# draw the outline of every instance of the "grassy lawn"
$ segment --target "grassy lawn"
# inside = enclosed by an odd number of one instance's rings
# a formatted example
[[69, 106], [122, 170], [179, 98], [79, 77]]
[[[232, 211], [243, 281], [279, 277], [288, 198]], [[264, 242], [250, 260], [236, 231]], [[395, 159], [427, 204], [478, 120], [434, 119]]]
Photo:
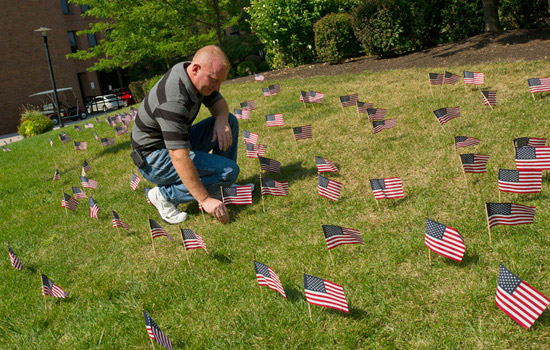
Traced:
[[[550, 296], [549, 178], [545, 173], [540, 195], [502, 194], [502, 201], [537, 206], [534, 225], [493, 227], [489, 244], [484, 202], [498, 200], [497, 169], [515, 169], [513, 138], [550, 136], [548, 95], [533, 101], [525, 78], [547, 76], [550, 63], [539, 61], [434, 69], [415, 69], [280, 81], [282, 92], [273, 98], [263, 97], [261, 90], [268, 82], [221, 86], [232, 111], [242, 101], [254, 99], [258, 108], [249, 120], [240, 122], [240, 128], [260, 134], [259, 142], [268, 145], [266, 156], [282, 163], [282, 173], [263, 176], [289, 182], [289, 197], [264, 197], [266, 212], [262, 212], [258, 159], [247, 158], [243, 147], [239, 147], [240, 183], [256, 183], [252, 206], [229, 206], [232, 221], [224, 226], [208, 216], [204, 222], [195, 203], [182, 206], [191, 216], [182, 226], [202, 235], [211, 254], [196, 250], [190, 252], [191, 267], [185, 260], [177, 227], [163, 223], [154, 207], [146, 203], [143, 187], [154, 187], [143, 180], [135, 192], [130, 189], [130, 177], [134, 167], [129, 155], [129, 134], [117, 138], [114, 146], [103, 149], [93, 136], [94, 129], [101, 138], [115, 135], [105, 122], [77, 134], [72, 126], [65, 128], [75, 141], [88, 141], [88, 151], [74, 151], [72, 142], [62, 145], [56, 131], [8, 145], [12, 152], [0, 153], [0, 237], [4, 245], [0, 289], [0, 347], [7, 349], [151, 349], [140, 308], [144, 307], [177, 348], [330, 349], [382, 348], [427, 349], [439, 348], [542, 349], [550, 343], [550, 313], [547, 309], [529, 331], [522, 328], [496, 307], [494, 300], [500, 262], [543, 294]], [[454, 227], [466, 238], [466, 253], [461, 264], [432, 253], [431, 267], [424, 241], [425, 217]], [[309, 318], [302, 277], [303, 272], [343, 285], [350, 309], [349, 314], [311, 305], [313, 323]], [[462, 75], [462, 70], [485, 72], [485, 87], [498, 90], [498, 106], [493, 110], [483, 104], [480, 91], [463, 85], [434, 87], [432, 97], [427, 80], [428, 72], [446, 70]], [[399, 119], [395, 128], [373, 135], [372, 126], [351, 107], [342, 112], [338, 96], [358, 92], [361, 100], [389, 110], [386, 117]], [[80, 186], [81, 163], [86, 159], [93, 169], [86, 175], [99, 183], [97, 190], [86, 189], [100, 207], [99, 220], [88, 218], [88, 200], [82, 200], [75, 213], [60, 208], [62, 190], [70, 194], [71, 186]], [[491, 154], [486, 174], [468, 174], [466, 184], [453, 143], [455, 134], [482, 139], [481, 145], [460, 149], [461, 153]], [[340, 171], [326, 176], [344, 184], [342, 196], [337, 204], [317, 195], [316, 155], [337, 162]], [[324, 239], [321, 224], [332, 224], [361, 230], [365, 245], [343, 245], [332, 250], [332, 263]], [[375, 202], [368, 179], [401, 176], [405, 192], [404, 199]], [[252, 256], [277, 272], [288, 296], [285, 301], [278, 293], [257, 285]], [[70, 294], [65, 301], [47, 297], [47, 311], [41, 298], [39, 270]], [[157, 220], [177, 240], [177, 244], [163, 237], [155, 240], [156, 256], [152, 250], [147, 217]], [[431, 112], [439, 108], [460, 106], [462, 115], [441, 128]], [[324, 104], [305, 107], [299, 101], [299, 91], [309, 89], [325, 93]], [[312, 124], [314, 139], [295, 142], [290, 127]], [[114, 209], [131, 228], [130, 234], [112, 229], [110, 209]], [[264, 114], [284, 113], [285, 127], [266, 127]], [[12, 268], [7, 255], [6, 240], [25, 266], [21, 272]], [[51, 182], [56, 167], [61, 171], [61, 181]], [[204, 107], [198, 119], [208, 116]], [[56, 143], [50, 149], [48, 137]]]

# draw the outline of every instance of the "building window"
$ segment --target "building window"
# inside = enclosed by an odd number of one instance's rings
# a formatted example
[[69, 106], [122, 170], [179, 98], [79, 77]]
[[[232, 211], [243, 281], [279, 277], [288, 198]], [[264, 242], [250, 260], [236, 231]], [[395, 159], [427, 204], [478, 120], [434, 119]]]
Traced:
[[60, 0], [63, 14], [66, 15], [70, 14], [69, 6], [68, 5], [67, 0]]
[[76, 53], [78, 49], [77, 47], [76, 40], [76, 35], [74, 31], [69, 31], [68, 33], [68, 37], [72, 53]]
[[88, 41], [89, 45], [90, 48], [95, 47], [97, 44], [97, 42], [95, 34], [87, 34]]
[[81, 12], [82, 14], [86, 12], [89, 8], [89, 5], [81, 5]]

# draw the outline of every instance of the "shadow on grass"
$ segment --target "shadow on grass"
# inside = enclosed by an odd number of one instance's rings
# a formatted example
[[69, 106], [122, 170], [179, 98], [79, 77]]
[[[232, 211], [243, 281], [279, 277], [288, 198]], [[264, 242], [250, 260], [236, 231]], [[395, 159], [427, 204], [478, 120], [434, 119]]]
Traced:
[[285, 294], [287, 296], [287, 300], [293, 303], [295, 303], [305, 299], [305, 295], [299, 290], [293, 287], [284, 286]]
[[479, 262], [480, 258], [478, 254], [474, 253], [470, 253], [466, 252], [461, 262], [459, 264], [458, 262], [451, 259], [444, 258], [443, 262], [447, 265], [452, 266], [457, 266], [455, 267], [460, 268], [466, 266], [477, 265]]
[[[119, 152], [124, 150], [128, 150], [129, 151], [131, 147], [130, 146], [131, 144], [129, 140], [119, 143], [117, 143], [113, 146], [109, 146], [105, 148], [100, 152], [99, 152], [97, 156], [92, 159], [95, 159], [107, 154], [115, 154]], [[128, 153], [128, 157], [130, 156]]]
[[539, 317], [535, 323], [533, 327], [534, 328], [538, 326], [539, 327], [548, 327], [550, 324], [550, 310], [547, 308], [546, 308]]
[[367, 313], [363, 310], [350, 306], [348, 306], [349, 312], [347, 314], [342, 311], [330, 308], [326, 308], [329, 313], [339, 316], [344, 317], [348, 317], [353, 319], [357, 321], [365, 321], [366, 323], [366, 319]]
[[232, 261], [228, 256], [227, 256], [221, 253], [215, 252], [214, 251], [211, 255], [211, 257], [219, 262], [219, 263], [227, 265], [233, 262]]

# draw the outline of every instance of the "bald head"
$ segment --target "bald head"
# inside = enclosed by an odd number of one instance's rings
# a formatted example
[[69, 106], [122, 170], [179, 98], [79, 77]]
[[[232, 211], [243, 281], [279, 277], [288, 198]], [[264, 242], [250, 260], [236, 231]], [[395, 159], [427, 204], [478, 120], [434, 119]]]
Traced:
[[221, 83], [226, 79], [230, 66], [229, 60], [220, 48], [214, 45], [209, 45], [198, 50], [195, 54], [191, 63], [187, 68], [187, 73], [197, 92], [199, 92], [206, 97], [215, 91], [219, 91]]
[[230, 65], [229, 61], [227, 57], [221, 49], [217, 46], [213, 45], [209, 45], [202, 48], [197, 51], [193, 57], [192, 64], [198, 64], [203, 67], [207, 67], [214, 70], [223, 70], [228, 69]]

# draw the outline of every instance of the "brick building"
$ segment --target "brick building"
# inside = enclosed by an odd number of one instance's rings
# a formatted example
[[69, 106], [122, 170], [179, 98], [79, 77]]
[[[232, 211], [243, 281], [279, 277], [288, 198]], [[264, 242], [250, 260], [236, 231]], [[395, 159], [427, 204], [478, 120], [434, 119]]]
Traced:
[[40, 104], [39, 100], [27, 97], [38, 92], [52, 89], [51, 82], [42, 35], [34, 30], [42, 26], [53, 29], [48, 34], [49, 49], [57, 88], [71, 87], [82, 104], [86, 97], [106, 93], [111, 89], [121, 88], [128, 83], [124, 71], [100, 72], [87, 72], [86, 69], [92, 65], [93, 61], [86, 61], [67, 59], [66, 55], [79, 49], [88, 49], [101, 39], [93, 35], [83, 36], [75, 36], [78, 30], [88, 28], [91, 18], [81, 16], [88, 8], [67, 3], [67, 0], [3, 0], [0, 9], [0, 67], [0, 134], [15, 132], [17, 127], [22, 106], [29, 104]]

